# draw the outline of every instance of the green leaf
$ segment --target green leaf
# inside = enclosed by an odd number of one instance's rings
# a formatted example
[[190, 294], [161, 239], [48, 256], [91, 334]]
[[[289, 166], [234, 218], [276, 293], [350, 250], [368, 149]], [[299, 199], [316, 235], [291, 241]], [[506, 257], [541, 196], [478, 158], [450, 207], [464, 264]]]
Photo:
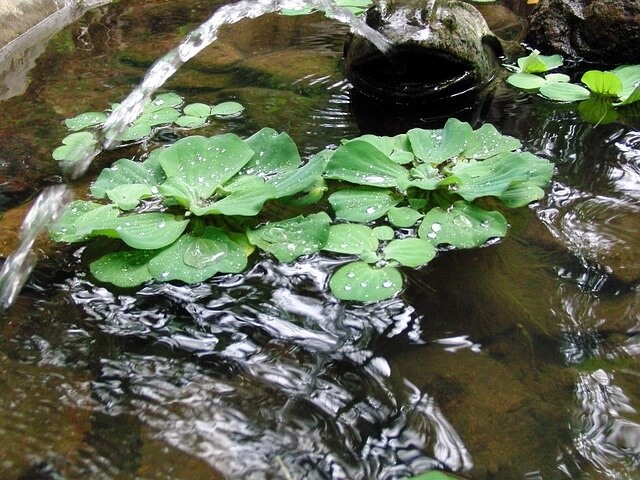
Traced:
[[464, 201], [459, 201], [454, 203], [452, 207], [446, 210], [439, 207], [434, 208], [426, 214], [419, 228], [418, 233], [421, 238], [435, 245], [447, 244], [459, 248], [474, 248], [482, 245], [489, 239], [495, 237], [502, 237], [506, 235], [508, 226], [505, 218], [498, 212], [490, 212]]
[[95, 182], [91, 185], [90, 190], [91, 194], [96, 198], [106, 198], [109, 191], [119, 186], [132, 184], [145, 185], [151, 188], [159, 184], [165, 179], [164, 173], [159, 166], [153, 162], [148, 161], [143, 163], [137, 162], [127, 159], [120, 159], [115, 162], [108, 168], [103, 169]]
[[152, 259], [149, 264], [149, 270], [155, 279], [161, 281], [179, 280], [188, 283], [197, 283], [205, 280], [218, 273], [236, 273], [242, 271], [246, 267], [247, 257], [242, 247], [231, 239], [226, 233], [216, 227], [207, 227], [202, 235], [188, 234], [181, 236], [178, 240]]
[[322, 249], [327, 242], [329, 236], [330, 218], [325, 212], [305, 216], [300, 216], [282, 221], [269, 223], [257, 229], [247, 231], [247, 236], [250, 242], [263, 250], [273, 254], [280, 262], [290, 262], [302, 255], [314, 253]]
[[621, 99], [624, 99], [623, 100], [620, 105], [626, 105], [634, 103], [640, 101], [640, 83], [629, 95], [624, 97], [621, 94]]
[[197, 194], [199, 199], [207, 200], [221, 184], [233, 177], [253, 157], [253, 152], [236, 134], [225, 134], [207, 138], [200, 136], [192, 136], [181, 139], [169, 147], [162, 150], [159, 155], [161, 164], [167, 175], [168, 181], [179, 179], [182, 183], [190, 186]]
[[602, 95], [609, 96], [618, 96], [622, 91], [623, 87], [622, 82], [618, 76], [615, 73], [607, 71], [605, 72], [597, 70], [589, 70], [581, 77], [581, 82], [587, 86], [592, 92]]
[[200, 216], [209, 214], [224, 215], [254, 216], [258, 214], [267, 200], [276, 198], [277, 194], [276, 188], [270, 184], [266, 184], [262, 178], [254, 176], [243, 175], [235, 178], [233, 182], [227, 185], [217, 193], [227, 195], [220, 199], [206, 205], [202, 206], [192, 204], [190, 209], [195, 214]]
[[537, 75], [530, 73], [526, 73], [521, 72], [510, 75], [507, 79], [507, 83], [517, 88], [525, 90], [534, 91], [539, 89], [548, 82], [543, 78]]
[[147, 124], [133, 124], [133, 125], [124, 130], [124, 131], [116, 136], [117, 140], [125, 142], [130, 141], [135, 141], [143, 139], [147, 137], [151, 136], [152, 132], [151, 126]]
[[197, 128], [205, 125], [207, 121], [207, 117], [201, 117], [195, 116], [183, 115], [178, 118], [174, 122], [177, 126], [185, 128]]
[[[622, 90], [619, 95], [621, 101], [625, 104], [631, 103], [640, 100], [640, 65], [626, 65], [615, 68], [612, 72], [621, 80], [622, 86]], [[636, 98], [631, 99], [632, 95]]]
[[97, 142], [93, 134], [89, 132], [76, 132], [65, 137], [62, 141], [63, 145], [58, 147], [53, 151], [52, 155], [55, 160], [73, 163], [77, 162], [92, 154], [95, 148]]
[[329, 233], [327, 242], [322, 249], [328, 251], [346, 254], [360, 254], [366, 251], [376, 251], [378, 247], [378, 239], [371, 228], [358, 224], [338, 224], [330, 226]]
[[90, 264], [90, 270], [93, 276], [98, 280], [102, 282], [110, 283], [122, 288], [130, 288], [138, 286], [150, 280], [153, 278], [149, 270], [149, 261], [158, 254], [158, 251], [143, 250], [126, 250], [109, 253]]
[[417, 211], [412, 208], [408, 207], [392, 207], [387, 213], [389, 220], [391, 224], [398, 227], [407, 228], [413, 226], [423, 215], [421, 212]]
[[290, 171], [271, 176], [266, 181], [275, 187], [277, 192], [277, 198], [288, 197], [304, 191], [316, 183], [320, 179], [328, 161], [329, 155], [333, 152], [323, 151], [313, 157], [303, 166]]
[[384, 258], [388, 260], [394, 260], [405, 266], [415, 268], [426, 264], [434, 258], [436, 254], [436, 250], [433, 244], [420, 238], [405, 238], [393, 240], [384, 248]]
[[340, 190], [334, 193], [329, 197], [329, 201], [335, 213], [337, 218], [345, 220], [366, 223], [381, 217], [386, 214], [389, 209], [399, 203], [400, 199], [394, 195], [391, 191], [385, 190], [366, 188], [363, 187]]
[[251, 159], [244, 167], [242, 171], [247, 174], [254, 175], [262, 174], [269, 175], [291, 171], [297, 168], [301, 164], [301, 159], [296, 145], [288, 134], [284, 133], [279, 133], [273, 129], [269, 128], [264, 128], [245, 140], [246, 144], [252, 149], [254, 153]]
[[455, 480], [460, 478], [460, 477], [440, 471], [435, 470], [431, 470], [412, 477], [403, 479], [404, 480]]
[[158, 187], [159, 192], [164, 198], [166, 204], [168, 200], [172, 200], [188, 209], [188, 208], [192, 207], [196, 209], [200, 208], [200, 200], [199, 193], [196, 189], [180, 178], [171, 178]]
[[396, 163], [369, 142], [357, 138], [341, 146], [334, 152], [327, 165], [325, 176], [329, 178], [341, 180], [356, 184], [381, 187], [393, 187], [397, 185], [399, 180], [408, 180], [409, 175], [407, 169]]
[[476, 130], [474, 130], [466, 148], [462, 154], [464, 157], [472, 159], [485, 159], [503, 153], [519, 149], [522, 145], [518, 139], [500, 134], [492, 124], [486, 123]]
[[153, 195], [152, 189], [149, 185], [139, 184], [127, 184], [125, 185], [119, 185], [108, 191], [107, 194], [108, 198], [118, 206], [122, 210], [132, 210], [137, 206], [142, 198], [147, 198]]
[[87, 113], [82, 113], [72, 118], [65, 120], [65, 124], [69, 130], [78, 131], [84, 129], [88, 127], [99, 125], [105, 122], [107, 118], [107, 114], [103, 112], [85, 112]]
[[80, 235], [76, 234], [76, 221], [84, 214], [93, 210], [103, 207], [103, 205], [97, 203], [79, 200], [77, 200], [68, 204], [65, 208], [62, 214], [55, 224], [49, 227], [49, 232], [52, 239], [56, 242], [62, 242], [73, 243], [83, 241], [87, 239], [87, 232]]
[[531, 181], [540, 186], [548, 184], [553, 172], [553, 164], [528, 152], [517, 153], [513, 152], [505, 152], [483, 161], [476, 161], [459, 163], [451, 168], [452, 177], [447, 178], [447, 183], [456, 182], [455, 192], [466, 200], [470, 201], [480, 197], [491, 196], [500, 197], [509, 187], [514, 182]]
[[563, 60], [561, 56], [556, 54], [551, 56], [541, 55], [538, 50], [534, 50], [526, 57], [517, 58], [517, 63], [522, 73], [542, 73], [551, 70], [560, 66], [563, 64]]
[[395, 236], [395, 231], [390, 227], [386, 225], [382, 225], [373, 228], [373, 232], [378, 239], [382, 241], [387, 241], [392, 240]]
[[76, 234], [80, 236], [97, 235], [101, 235], [117, 237], [114, 224], [121, 212], [115, 205], [100, 205], [99, 207], [87, 209], [87, 211], [77, 217], [74, 223]]
[[374, 302], [392, 298], [402, 289], [403, 282], [401, 274], [396, 268], [389, 266], [379, 268], [360, 261], [347, 264], [338, 269], [330, 279], [329, 285], [332, 292], [338, 299], [369, 302]]
[[147, 126], [152, 127], [154, 126], [168, 124], [173, 122], [181, 116], [180, 112], [176, 108], [168, 107], [144, 113], [136, 119], [133, 125], [142, 127]]
[[503, 203], [505, 205], [510, 208], [518, 208], [527, 205], [532, 202], [540, 199], [544, 197], [544, 190], [533, 182], [529, 181], [525, 181], [512, 183], [506, 191], [500, 195], [500, 199]]
[[425, 162], [428, 162], [435, 166], [449, 159], [456, 157], [466, 149], [468, 143], [472, 136], [472, 127], [467, 123], [451, 118], [446, 123], [443, 129], [434, 130], [414, 129], [408, 131], [407, 134], [414, 153], [417, 158]]
[[165, 108], [172, 107], [176, 107], [180, 105], [183, 101], [182, 97], [172, 92], [169, 92], [158, 95], [144, 107], [143, 113], [150, 113], [161, 110]]
[[244, 106], [237, 102], [229, 101], [218, 104], [211, 108], [211, 115], [218, 116], [235, 116], [240, 114], [244, 110]]
[[596, 95], [578, 104], [578, 110], [581, 116], [585, 121], [596, 124], [608, 124], [617, 120], [618, 115], [612, 103], [610, 98], [600, 95]]
[[561, 83], [555, 82], [553, 83], [548, 83], [541, 87], [539, 93], [546, 98], [556, 101], [571, 102], [584, 100], [590, 97], [590, 91], [579, 85], [568, 83]]
[[189, 223], [189, 220], [169, 213], [153, 212], [149, 212], [132, 215], [121, 216], [114, 220], [109, 222], [110, 227], [116, 231], [118, 237], [122, 239], [126, 244], [136, 249], [149, 250], [158, 249], [171, 244], [183, 233]]
[[566, 83], [570, 81], [570, 77], [568, 75], [559, 73], [551, 73], [546, 75], [545, 74], [544, 78], [547, 83]]
[[373, 146], [379, 150], [386, 156], [390, 156], [394, 149], [394, 138], [386, 136], [379, 136], [371, 134], [366, 134], [361, 136], [350, 140], [343, 143], [346, 144], [350, 142], [355, 140], [362, 141], [369, 143]]
[[195, 117], [202, 117], [207, 118], [211, 113], [211, 106], [201, 103], [192, 103], [194, 104], [189, 104], [184, 107], [183, 112], [184, 115]]

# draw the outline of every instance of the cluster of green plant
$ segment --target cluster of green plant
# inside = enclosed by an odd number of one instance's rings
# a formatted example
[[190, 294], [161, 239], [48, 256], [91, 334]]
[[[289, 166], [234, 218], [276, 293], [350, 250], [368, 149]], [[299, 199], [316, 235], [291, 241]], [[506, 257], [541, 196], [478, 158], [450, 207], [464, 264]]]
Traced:
[[[183, 106], [183, 98], [174, 93], [165, 93], [157, 96], [146, 104], [141, 113], [132, 124], [115, 139], [121, 142], [135, 142], [144, 140], [150, 137], [156, 129], [169, 126], [187, 129], [200, 127], [206, 124], [210, 116], [222, 117], [237, 115], [245, 108], [237, 102], [224, 102], [213, 107], [202, 103], [195, 103]], [[65, 120], [65, 124], [69, 130], [73, 132], [64, 138], [61, 145], [53, 151], [53, 158], [61, 162], [74, 163], [85, 157], [87, 153], [94, 149], [98, 141], [95, 134], [85, 129], [102, 125], [106, 120], [109, 112], [86, 112]], [[115, 112], [121, 105], [116, 103], [111, 106], [111, 111]]]
[[[197, 284], [219, 273], [242, 273], [256, 247], [284, 263], [321, 251], [352, 257], [333, 273], [328, 286], [340, 300], [377, 301], [395, 296], [404, 285], [399, 267], [422, 267], [435, 257], [438, 248], [473, 248], [507, 233], [507, 222], [500, 212], [481, 207], [477, 200], [495, 196], [505, 207], [520, 207], [540, 198], [553, 172], [552, 163], [520, 150], [520, 141], [500, 134], [490, 123], [475, 130], [468, 124], [451, 118], [441, 130], [414, 129], [394, 137], [366, 135], [343, 142], [337, 149], [321, 151], [304, 163], [291, 137], [266, 127], [245, 140], [231, 133], [211, 137], [187, 136], [169, 146], [154, 149], [140, 161], [121, 159], [102, 171], [89, 190], [94, 200], [79, 200], [70, 204], [50, 233], [59, 242], [84, 242], [95, 237], [112, 239], [94, 250], [101, 253], [89, 266], [96, 279], [122, 287], [134, 287], [149, 281], [180, 281]], [[70, 123], [90, 127], [96, 123], [74, 121]], [[323, 198], [329, 189], [328, 203]]]
[[517, 59], [517, 67], [510, 67], [515, 72], [507, 78], [507, 82], [513, 86], [531, 92], [536, 92], [547, 99], [564, 102], [581, 102], [578, 107], [581, 114], [585, 120], [595, 123], [608, 123], [616, 120], [618, 116], [615, 108], [626, 106], [640, 101], [640, 65], [626, 65], [618, 67], [611, 71], [590, 70], [583, 74], [580, 80], [582, 85], [571, 83], [568, 75], [548, 72], [563, 65], [563, 58], [559, 55], [544, 56], [535, 49], [530, 55]]

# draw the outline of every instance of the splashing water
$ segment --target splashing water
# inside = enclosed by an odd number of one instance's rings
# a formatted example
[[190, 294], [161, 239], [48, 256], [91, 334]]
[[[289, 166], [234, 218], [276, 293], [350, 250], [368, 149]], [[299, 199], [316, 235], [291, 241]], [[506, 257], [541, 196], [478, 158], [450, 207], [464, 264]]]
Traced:
[[[374, 30], [348, 10], [337, 6], [330, 0], [242, 0], [238, 2], [220, 7], [210, 18], [193, 31], [189, 33], [179, 45], [159, 59], [146, 74], [139, 86], [134, 89], [121, 104], [109, 117], [99, 135], [99, 146], [87, 151], [83, 159], [72, 165], [65, 165], [65, 172], [68, 177], [75, 179], [83, 175], [102, 148], [107, 149], [117, 146], [117, 137], [140, 113], [144, 105], [157, 90], [185, 63], [216, 40], [221, 26], [232, 24], [244, 19], [250, 19], [285, 9], [300, 10], [310, 6], [336, 20], [349, 26], [353, 32], [365, 37], [385, 54], [390, 50], [390, 45], [384, 36]], [[4, 309], [10, 307], [13, 303], [36, 263], [36, 257], [31, 251], [36, 239], [46, 228], [56, 220], [73, 197], [71, 190], [67, 185], [56, 185], [45, 189], [39, 196], [27, 215], [21, 228], [20, 243], [17, 249], [7, 259], [0, 273], [0, 303]]]

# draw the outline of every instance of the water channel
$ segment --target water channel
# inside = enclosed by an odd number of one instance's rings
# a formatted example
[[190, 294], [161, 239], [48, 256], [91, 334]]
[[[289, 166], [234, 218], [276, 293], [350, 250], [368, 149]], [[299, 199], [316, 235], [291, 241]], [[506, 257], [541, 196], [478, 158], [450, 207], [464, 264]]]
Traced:
[[[0, 314], [0, 477], [10, 479], [206, 479], [217, 478], [400, 479], [432, 469], [449, 469], [473, 479], [635, 479], [640, 475], [640, 290], [640, 125], [630, 120], [595, 126], [582, 120], [576, 109], [517, 92], [498, 79], [491, 97], [471, 115], [473, 122], [491, 122], [503, 133], [519, 138], [528, 150], [556, 162], [557, 172], [544, 200], [509, 214], [510, 237], [474, 251], [443, 251], [426, 268], [406, 273], [408, 287], [399, 298], [374, 304], [339, 302], [326, 289], [327, 273], [336, 260], [319, 254], [284, 266], [262, 256], [245, 275], [222, 276], [196, 286], [165, 284], [125, 292], [95, 283], [78, 261], [77, 248], [37, 242], [40, 261], [13, 306]], [[63, 181], [51, 152], [67, 133], [62, 121], [84, 111], [105, 110], [137, 86], [151, 65], [227, 1], [197, 0], [165, 1], [127, 0], [96, 8], [53, 37], [29, 74], [23, 93], [0, 100], [0, 240], [3, 259], [11, 253], [29, 201], [45, 188]], [[346, 27], [319, 14], [292, 17], [270, 14], [224, 27], [216, 41], [183, 66], [162, 88], [179, 93], [189, 102], [217, 103], [233, 99], [246, 106], [242, 116], [214, 122], [196, 132], [206, 136], [230, 131], [245, 137], [266, 125], [289, 133], [306, 156], [346, 139], [405, 121], [357, 105], [339, 67]], [[72, 186], [77, 196], [85, 195], [89, 181], [114, 160], [136, 154], [138, 146], [104, 152]], [[493, 11], [508, 26], [518, 25], [518, 16], [505, 9]], [[176, 139], [161, 132], [148, 143], [148, 149]], [[412, 114], [411, 122], [428, 124], [429, 109]]]

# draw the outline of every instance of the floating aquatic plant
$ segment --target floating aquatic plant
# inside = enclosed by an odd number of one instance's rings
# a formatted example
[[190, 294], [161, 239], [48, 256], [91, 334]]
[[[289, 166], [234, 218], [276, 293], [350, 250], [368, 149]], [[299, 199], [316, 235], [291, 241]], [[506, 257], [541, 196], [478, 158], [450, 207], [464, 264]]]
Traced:
[[627, 65], [618, 67], [611, 71], [590, 70], [584, 73], [580, 80], [581, 84], [572, 83], [569, 76], [561, 73], [547, 73], [563, 64], [562, 58], [558, 55], [548, 56], [540, 55], [536, 49], [530, 55], [517, 59], [518, 67], [511, 67], [515, 72], [507, 78], [507, 82], [514, 87], [537, 93], [550, 100], [562, 102], [580, 102], [578, 109], [584, 119], [593, 123], [609, 123], [619, 118], [615, 108], [626, 106], [640, 101], [640, 65]]
[[[441, 247], [472, 248], [485, 244], [488, 240], [506, 235], [508, 223], [500, 212], [481, 207], [476, 200], [487, 197], [498, 198], [505, 207], [520, 207], [542, 197], [553, 170], [552, 163], [520, 150], [520, 141], [500, 134], [489, 123], [475, 130], [470, 125], [451, 118], [441, 130], [414, 129], [394, 137], [366, 135], [345, 141], [336, 149], [324, 150], [303, 162], [291, 137], [266, 127], [245, 140], [231, 133], [209, 137], [189, 136], [143, 155], [141, 160], [121, 159], [104, 169], [89, 189], [93, 200], [78, 200], [70, 204], [50, 234], [56, 242], [93, 242], [99, 244], [85, 250], [94, 278], [121, 287], [135, 287], [150, 281], [202, 282], [218, 273], [242, 273], [256, 249], [287, 263], [321, 251], [346, 258], [344, 264], [332, 274], [328, 285], [335, 296], [342, 300], [377, 301], [395, 296], [403, 287], [402, 267], [419, 268], [433, 259]], [[201, 103], [183, 108], [184, 123], [195, 124], [190, 118], [205, 118], [215, 110]], [[93, 113], [73, 118], [69, 123], [74, 129], [91, 128], [105, 118]], [[74, 142], [89, 142], [89, 137], [75, 137]], [[328, 203], [318, 203], [329, 189]]]
[[[197, 103], [186, 105], [182, 108], [183, 98], [174, 93], [165, 93], [157, 96], [145, 105], [140, 115], [122, 132], [118, 135], [117, 140], [123, 142], [137, 142], [149, 138], [157, 129], [170, 126], [176, 128], [192, 129], [205, 125], [211, 116], [220, 117], [236, 116], [245, 108], [240, 104], [236, 102], [224, 102], [212, 107], [208, 105]], [[101, 126], [107, 120], [108, 112], [86, 112], [64, 121], [69, 130], [73, 132], [62, 140], [63, 145], [55, 149], [52, 155], [55, 160], [67, 163], [73, 163], [83, 158], [94, 149], [97, 142], [96, 136], [90, 131], [82, 131], [89, 128]], [[110, 106], [112, 112], [119, 108], [120, 104], [114, 104]]]

